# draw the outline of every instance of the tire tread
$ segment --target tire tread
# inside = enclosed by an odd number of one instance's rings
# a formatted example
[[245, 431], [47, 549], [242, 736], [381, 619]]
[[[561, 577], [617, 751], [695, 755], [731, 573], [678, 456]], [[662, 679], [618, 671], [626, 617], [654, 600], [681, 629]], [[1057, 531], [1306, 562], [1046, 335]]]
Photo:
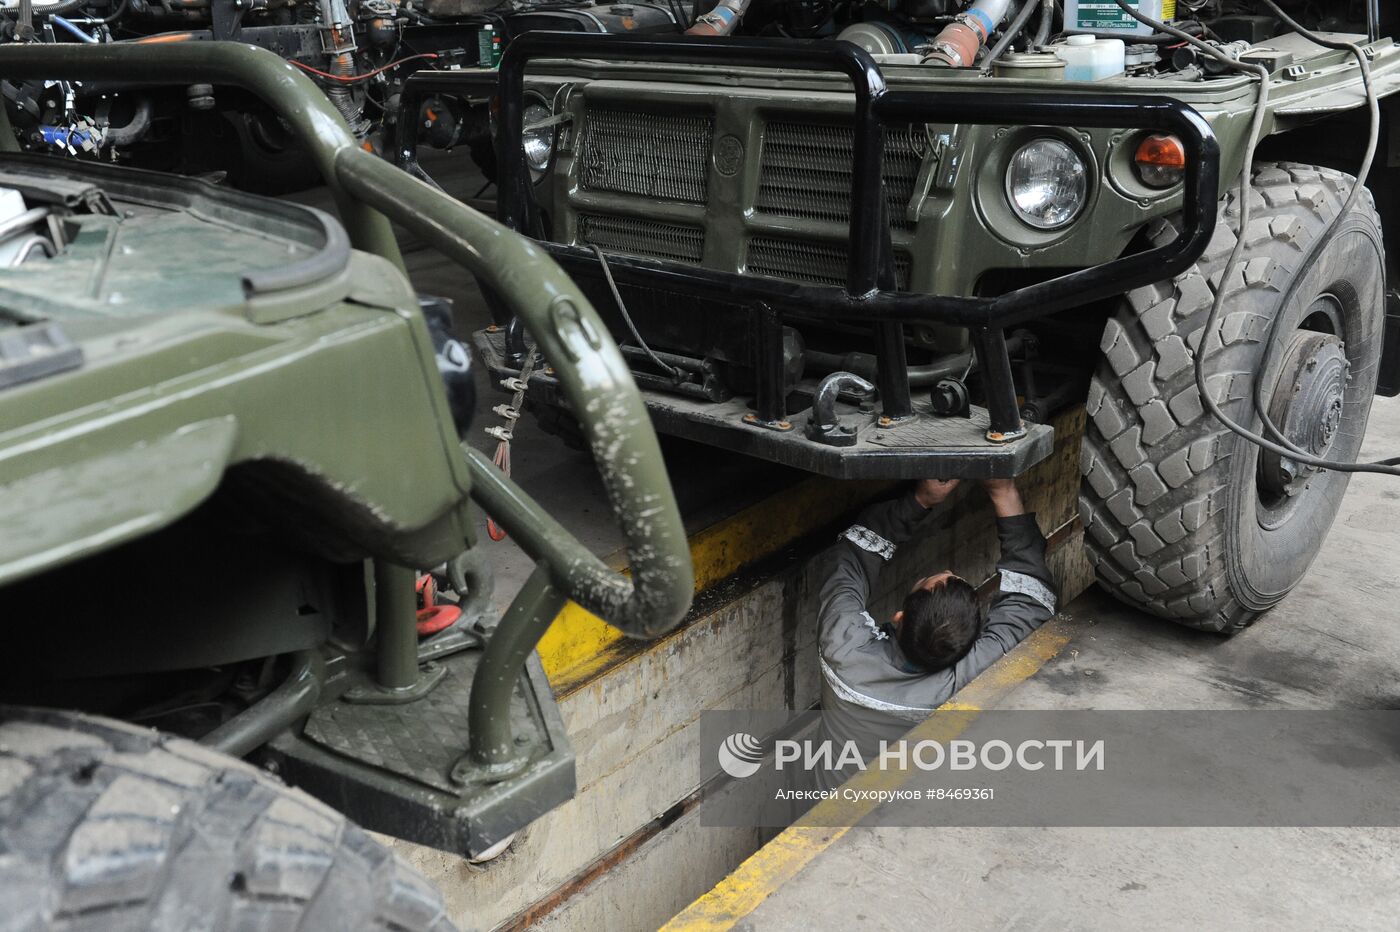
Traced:
[[294, 929], [451, 930], [440, 895], [406, 864], [339, 813], [248, 764], [158, 732], [81, 714], [0, 706], [0, 929], [49, 929], [66, 932], [124, 929], [289, 930]]
[[[1239, 215], [1238, 188], [1228, 193], [1216, 232], [1198, 264], [1173, 280], [1128, 292], [1118, 314], [1107, 322], [1101, 343], [1102, 358], [1091, 385], [1081, 463], [1080, 507], [1088, 554], [1102, 585], [1119, 599], [1157, 615], [1208, 631], [1233, 633], [1248, 625], [1255, 617], [1231, 596], [1223, 555], [1224, 482], [1237, 438], [1205, 412], [1194, 380], [1195, 355], [1203, 351], [1209, 392], [1227, 412], [1242, 407], [1252, 390], [1253, 363], [1272, 320], [1267, 312], [1341, 209], [1355, 179], [1330, 169], [1286, 163], [1258, 165], [1254, 175], [1244, 258], [1225, 285], [1225, 309], [1216, 332], [1203, 336], [1204, 325], [1236, 237]], [[1173, 219], [1157, 221], [1148, 233], [1155, 245], [1177, 236]], [[1358, 209], [1375, 211], [1368, 191]]]

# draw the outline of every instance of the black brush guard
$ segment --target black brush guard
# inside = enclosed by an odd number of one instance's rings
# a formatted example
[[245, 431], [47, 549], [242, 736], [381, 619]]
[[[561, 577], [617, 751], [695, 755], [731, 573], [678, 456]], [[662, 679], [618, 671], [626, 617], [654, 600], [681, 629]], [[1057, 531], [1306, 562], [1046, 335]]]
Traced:
[[[538, 32], [520, 36], [508, 48], [495, 81], [489, 73], [418, 72], [405, 83], [398, 125], [397, 162], [424, 180], [416, 159], [420, 107], [429, 94], [498, 97], [498, 214], [506, 225], [533, 237], [575, 278], [598, 271], [598, 257], [587, 247], [547, 242], [522, 146], [524, 74], [528, 61], [546, 58], [732, 66], [843, 73], [854, 86], [853, 153], [847, 280], [844, 288], [717, 271], [678, 262], [611, 254], [608, 262], [618, 283], [701, 297], [749, 308], [755, 364], [754, 408], [739, 424], [733, 407], [692, 399], [676, 401], [655, 390], [645, 394], [658, 429], [834, 476], [860, 478], [1009, 476], [1021, 473], [1050, 451], [1050, 430], [1021, 420], [1005, 335], [1008, 327], [1115, 296], [1185, 271], [1203, 254], [1216, 226], [1219, 185], [1219, 146], [1210, 125], [1191, 106], [1163, 97], [1068, 93], [1041, 97], [980, 89], [963, 93], [889, 90], [877, 63], [864, 50], [845, 42], [720, 38], [663, 38]], [[1167, 244], [992, 297], [973, 297], [895, 292], [892, 242], [884, 210], [881, 171], [885, 125], [910, 123], [1027, 125], [1148, 130], [1177, 135], [1188, 152], [1180, 236]], [[876, 332], [880, 424], [887, 426], [934, 418], [914, 409], [903, 337], [904, 322], [935, 322], [968, 328], [977, 358], [987, 405], [979, 444], [958, 441], [944, 444], [937, 430], [916, 432], [914, 445], [825, 447], [800, 433], [761, 429], [788, 425], [783, 384], [781, 326], [788, 309], [807, 319], [872, 323]], [[505, 376], [516, 369], [502, 335], [480, 335], [475, 342], [492, 371]], [[537, 375], [539, 400], [553, 403], [548, 376]]]

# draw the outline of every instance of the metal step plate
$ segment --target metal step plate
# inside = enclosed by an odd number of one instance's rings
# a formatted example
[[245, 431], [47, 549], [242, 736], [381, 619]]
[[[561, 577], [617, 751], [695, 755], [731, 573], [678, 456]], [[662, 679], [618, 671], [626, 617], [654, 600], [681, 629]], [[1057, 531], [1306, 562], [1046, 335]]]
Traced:
[[468, 747], [468, 698], [481, 651], [473, 648], [433, 661], [447, 670], [436, 686], [419, 700], [400, 704], [366, 704], [337, 701], [314, 711], [300, 732], [294, 728], [272, 740], [264, 754], [265, 762], [288, 782], [336, 806], [364, 827], [448, 851], [477, 854], [575, 795], [574, 757], [549, 686], [535, 654], [518, 680], [511, 706], [511, 723], [518, 750], [529, 761], [519, 774], [504, 780], [460, 766]]
[[[792, 414], [790, 430], [778, 431], [745, 423], [744, 417], [753, 411], [742, 397], [715, 403], [657, 391], [641, 391], [657, 431], [678, 436], [839, 479], [1002, 478], [1019, 476], [1052, 453], [1053, 429], [1047, 425], [1028, 423], [1025, 436], [1009, 443], [991, 443], [985, 437], [990, 420], [985, 409], [973, 406], [970, 417], [936, 417], [927, 398], [914, 401], [915, 417], [889, 428], [879, 427], [874, 413], [860, 413], [853, 406], [837, 405], [844, 423], [857, 427], [856, 443], [839, 448], [808, 439], [805, 430], [810, 412]], [[481, 331], [473, 335], [473, 346], [496, 381], [516, 373], [504, 366], [504, 332]], [[557, 382], [542, 372], [531, 376], [529, 399], [542, 404], [561, 405]]]

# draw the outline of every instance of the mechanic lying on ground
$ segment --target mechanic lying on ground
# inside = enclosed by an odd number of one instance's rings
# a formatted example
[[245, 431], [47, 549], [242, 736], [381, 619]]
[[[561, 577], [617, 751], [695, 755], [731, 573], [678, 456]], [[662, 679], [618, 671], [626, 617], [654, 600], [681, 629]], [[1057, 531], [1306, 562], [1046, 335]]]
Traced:
[[[959, 481], [923, 480], [899, 498], [869, 506], [830, 552], [830, 570], [821, 592], [819, 631], [822, 675], [823, 737], [839, 743], [854, 741], [866, 761], [878, 753], [880, 740], [894, 741], [1055, 614], [1055, 596], [1045, 558], [1046, 545], [1033, 515], [1026, 513], [1016, 484], [1010, 479], [983, 481], [995, 511], [1001, 552], [999, 589], [984, 620], [974, 586], [947, 570], [918, 580], [890, 624], [878, 624], [867, 610], [867, 600], [881, 569], [899, 545], [922, 533], [931, 509], [949, 496]], [[821, 789], [832, 789], [855, 771], [817, 774]]]

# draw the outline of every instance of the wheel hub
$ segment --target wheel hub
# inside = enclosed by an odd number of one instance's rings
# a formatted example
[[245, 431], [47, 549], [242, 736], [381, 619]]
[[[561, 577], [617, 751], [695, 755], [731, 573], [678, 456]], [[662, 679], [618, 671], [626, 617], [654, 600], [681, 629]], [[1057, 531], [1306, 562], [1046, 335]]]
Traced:
[[[1340, 428], [1349, 373], [1344, 344], [1333, 334], [1299, 330], [1292, 338], [1285, 351], [1269, 406], [1270, 419], [1291, 443], [1317, 457], [1326, 457]], [[1259, 476], [1262, 488], [1275, 496], [1290, 497], [1298, 495], [1319, 469], [1266, 450], [1261, 453]]]

